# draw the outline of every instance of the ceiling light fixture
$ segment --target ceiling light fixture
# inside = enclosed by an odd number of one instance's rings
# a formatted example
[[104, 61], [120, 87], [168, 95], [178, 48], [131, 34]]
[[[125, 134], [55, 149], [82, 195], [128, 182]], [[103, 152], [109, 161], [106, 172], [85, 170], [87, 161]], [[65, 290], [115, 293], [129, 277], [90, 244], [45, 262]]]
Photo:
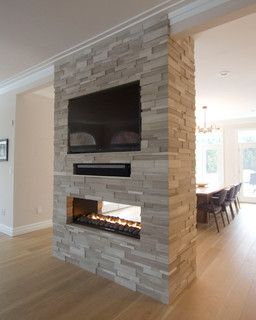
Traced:
[[231, 73], [229, 71], [225, 70], [224, 70], [220, 72], [220, 76], [222, 77], [226, 77]]
[[209, 126], [207, 126], [206, 114], [207, 110], [207, 106], [203, 106], [202, 108], [204, 113], [204, 121], [203, 126], [197, 126], [197, 132], [200, 133], [210, 133], [214, 131], [214, 130], [218, 130], [221, 129], [215, 126], [217, 125], [212, 124]]

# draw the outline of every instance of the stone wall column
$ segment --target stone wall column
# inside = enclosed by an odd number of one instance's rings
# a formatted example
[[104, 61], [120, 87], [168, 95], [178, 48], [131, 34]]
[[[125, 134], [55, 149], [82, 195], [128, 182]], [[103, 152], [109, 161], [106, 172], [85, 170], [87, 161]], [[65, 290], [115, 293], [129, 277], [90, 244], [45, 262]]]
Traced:
[[[169, 303], [169, 252], [168, 247], [169, 235], [168, 154], [168, 65], [169, 21], [167, 13], [150, 18], [66, 57], [55, 63], [55, 132], [54, 207], [53, 221], [54, 225], [53, 255], [65, 261], [72, 263], [129, 288], [148, 295], [165, 303]], [[141, 91], [141, 151], [68, 154], [68, 105], [70, 99], [125, 84], [139, 80]], [[104, 201], [141, 206], [141, 239], [135, 239], [105, 231], [71, 223], [72, 201], [66, 202], [70, 198]], [[131, 177], [80, 176], [73, 173], [73, 166], [77, 163], [131, 163]]]
[[169, 111], [168, 115], [169, 123], [169, 205], [169, 234], [170, 280], [169, 296], [171, 302], [187, 287], [196, 276], [196, 204], [195, 181], [195, 77], [194, 52], [194, 44], [193, 39], [189, 37], [177, 40], [169, 37], [169, 57], [168, 61], [169, 69]]

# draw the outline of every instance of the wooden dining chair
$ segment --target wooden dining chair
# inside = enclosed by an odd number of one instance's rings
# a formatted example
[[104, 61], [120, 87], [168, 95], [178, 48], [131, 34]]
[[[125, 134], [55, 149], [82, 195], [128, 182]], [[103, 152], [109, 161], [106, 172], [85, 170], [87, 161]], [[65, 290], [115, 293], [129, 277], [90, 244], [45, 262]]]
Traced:
[[225, 223], [223, 215], [223, 204], [226, 198], [227, 190], [223, 189], [216, 194], [213, 194], [210, 199], [209, 203], [207, 207], [207, 211], [209, 214], [213, 214], [216, 226], [218, 232], [220, 232], [217, 217], [217, 215], [220, 214], [222, 219], [223, 225], [225, 228]]

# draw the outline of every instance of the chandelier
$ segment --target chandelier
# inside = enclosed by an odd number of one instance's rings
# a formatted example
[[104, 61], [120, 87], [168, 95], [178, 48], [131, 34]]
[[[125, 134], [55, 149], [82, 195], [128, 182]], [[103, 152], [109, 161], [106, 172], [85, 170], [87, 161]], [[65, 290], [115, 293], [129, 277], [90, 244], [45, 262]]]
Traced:
[[197, 132], [200, 133], [210, 133], [214, 131], [214, 130], [218, 130], [221, 129], [215, 126], [217, 125], [212, 124], [207, 126], [206, 115], [207, 110], [207, 106], [203, 106], [202, 108], [204, 113], [204, 122], [203, 126], [197, 126]]

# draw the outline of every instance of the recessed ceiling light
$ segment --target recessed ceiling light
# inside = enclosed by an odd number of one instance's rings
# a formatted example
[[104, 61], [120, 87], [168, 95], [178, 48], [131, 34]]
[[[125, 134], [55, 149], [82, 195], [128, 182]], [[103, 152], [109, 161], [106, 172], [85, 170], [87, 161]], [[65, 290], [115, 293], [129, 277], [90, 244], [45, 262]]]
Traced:
[[230, 71], [224, 70], [222, 71], [220, 71], [220, 76], [225, 77], [229, 75], [230, 73]]

